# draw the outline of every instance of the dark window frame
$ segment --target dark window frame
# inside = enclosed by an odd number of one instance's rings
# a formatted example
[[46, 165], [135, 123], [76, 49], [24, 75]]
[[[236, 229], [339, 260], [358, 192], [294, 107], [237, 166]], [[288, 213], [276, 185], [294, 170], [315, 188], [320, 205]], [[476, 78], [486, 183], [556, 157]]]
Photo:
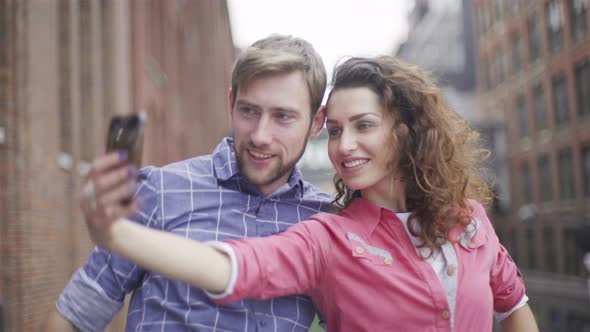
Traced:
[[552, 201], [553, 197], [554, 188], [551, 173], [551, 160], [549, 155], [541, 155], [537, 160], [538, 173], [539, 179], [539, 198], [541, 202], [548, 202]]
[[533, 100], [534, 117], [535, 129], [538, 132], [549, 128], [547, 105], [544, 90], [543, 83], [541, 82], [533, 86], [531, 93]]
[[556, 126], [561, 126], [566, 125], [570, 122], [569, 107], [568, 88], [568, 84], [567, 77], [563, 74], [555, 76], [552, 80], [552, 92], [554, 121]]
[[573, 171], [574, 173], [574, 162], [572, 149], [568, 147], [558, 151], [558, 168], [560, 188], [559, 189], [559, 196], [561, 200], [571, 200], [575, 199], [575, 181]]
[[563, 35], [564, 27], [564, 22], [563, 7], [562, 0], [549, 0], [546, 6], [546, 14], [548, 45], [550, 50], [555, 53], [559, 51], [563, 47], [564, 41]]

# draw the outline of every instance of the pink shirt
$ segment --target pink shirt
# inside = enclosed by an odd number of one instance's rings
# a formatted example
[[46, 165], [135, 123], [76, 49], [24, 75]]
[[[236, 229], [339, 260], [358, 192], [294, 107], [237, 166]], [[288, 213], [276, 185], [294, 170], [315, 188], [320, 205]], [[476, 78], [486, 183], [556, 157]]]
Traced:
[[[318, 214], [310, 220], [293, 226], [283, 233], [264, 238], [230, 241], [237, 276], [230, 286], [229, 293], [215, 298], [218, 303], [232, 302], [242, 298], [256, 298], [263, 299], [290, 294], [308, 294], [323, 314], [330, 331], [452, 331], [449, 306], [446, 291], [434, 270], [417, 252], [403, 225], [394, 212], [377, 206], [360, 197], [338, 215]], [[454, 311], [454, 331], [492, 331], [493, 312], [506, 312], [516, 306], [525, 295], [524, 283], [515, 265], [498, 239], [481, 205], [473, 201], [473, 218], [478, 220], [479, 227], [465, 240], [453, 244], [458, 264], [451, 273], [457, 273], [456, 301]]]

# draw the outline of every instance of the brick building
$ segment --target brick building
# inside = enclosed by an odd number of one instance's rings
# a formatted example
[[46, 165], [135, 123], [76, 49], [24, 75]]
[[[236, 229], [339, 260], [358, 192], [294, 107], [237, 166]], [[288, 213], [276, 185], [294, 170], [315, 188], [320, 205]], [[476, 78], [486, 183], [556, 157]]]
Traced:
[[588, 0], [474, 0], [473, 11], [477, 33], [477, 104], [481, 111], [498, 114], [504, 121], [508, 139], [507, 157], [510, 174], [510, 212], [506, 222], [496, 225], [499, 235], [524, 273], [532, 306], [543, 331], [580, 331], [590, 329], [590, 306], [586, 281], [588, 274], [582, 264], [582, 253], [576, 245], [575, 232], [577, 225], [590, 223], [590, 15]]
[[[143, 163], [157, 165], [209, 152], [223, 135], [229, 133], [229, 122], [226, 110], [227, 91], [234, 54], [226, 2], [214, 0], [191, 1], [125, 0], [0, 0], [0, 327], [0, 331], [37, 331], [72, 272], [86, 259], [91, 247], [77, 207], [76, 195], [89, 160], [103, 149], [105, 130], [111, 115], [145, 110], [148, 114]], [[112, 331], [122, 331], [125, 317], [121, 313], [112, 325]]]
[[[493, 170], [488, 176], [488, 180], [499, 197], [498, 204], [489, 212], [498, 212], [506, 209], [509, 198], [508, 168], [506, 164], [506, 155], [505, 132], [501, 117], [494, 113], [484, 111], [476, 106], [476, 88], [475, 61], [476, 57], [474, 25], [472, 13], [472, 0], [417, 0], [408, 18], [409, 26], [409, 32], [407, 38], [396, 52], [396, 56], [430, 71], [440, 86], [444, 96], [450, 107], [470, 123], [480, 134], [485, 147], [490, 150], [492, 157], [488, 159], [487, 168]], [[493, 217], [494, 221], [499, 219], [503, 216], [497, 213]]]

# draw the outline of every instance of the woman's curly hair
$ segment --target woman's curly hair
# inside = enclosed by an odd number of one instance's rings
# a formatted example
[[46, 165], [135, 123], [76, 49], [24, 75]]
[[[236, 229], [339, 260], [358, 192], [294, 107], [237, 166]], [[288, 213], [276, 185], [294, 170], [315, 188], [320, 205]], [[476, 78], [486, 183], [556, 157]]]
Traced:
[[[487, 205], [492, 200], [492, 193], [484, 178], [483, 162], [489, 157], [489, 151], [480, 147], [479, 133], [472, 129], [466, 121], [448, 107], [443, 98], [440, 90], [428, 73], [418, 67], [389, 56], [382, 56], [375, 58], [351, 58], [337, 67], [333, 75], [332, 88], [328, 101], [334, 91], [345, 88], [366, 87], [375, 92], [379, 97], [383, 107], [393, 118], [391, 153], [396, 157], [392, 159], [389, 169], [400, 177], [405, 184], [407, 207], [412, 213], [409, 219], [410, 230], [414, 236], [418, 236], [423, 242], [421, 246], [432, 249], [448, 240], [449, 231], [457, 224], [466, 225], [470, 223], [471, 207], [468, 200], [473, 199]], [[334, 181], [337, 192], [334, 204], [342, 209], [348, 206], [356, 197], [360, 197], [360, 192], [349, 189], [336, 174]]]

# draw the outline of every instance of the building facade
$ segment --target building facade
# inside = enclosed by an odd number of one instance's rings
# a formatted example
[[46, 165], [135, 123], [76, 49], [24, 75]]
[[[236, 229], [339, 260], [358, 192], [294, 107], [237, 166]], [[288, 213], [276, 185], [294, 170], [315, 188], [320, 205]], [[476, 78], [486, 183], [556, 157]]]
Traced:
[[[409, 18], [409, 32], [407, 38], [395, 55], [430, 71], [438, 82], [450, 107], [468, 121], [470, 125], [480, 132], [484, 144], [491, 152], [492, 157], [488, 161], [486, 167], [492, 170], [488, 175], [488, 180], [500, 199], [492, 212], [501, 212], [507, 210], [510, 192], [509, 188], [506, 146], [506, 133], [503, 126], [501, 114], [484, 111], [476, 106], [476, 70], [475, 63], [476, 57], [474, 23], [472, 15], [472, 0], [417, 0]], [[493, 219], [502, 218], [503, 214], [497, 213]]]
[[[220, 138], [229, 132], [227, 109], [227, 94], [234, 51], [226, 2], [214, 0], [193, 1], [181, 0], [164, 1], [154, 0], [0, 0], [0, 167], [0, 331], [37, 331], [74, 270], [84, 262], [92, 247], [81, 219], [76, 197], [90, 160], [104, 149], [106, 128], [111, 115], [146, 111], [148, 120], [145, 135], [143, 164], [159, 165], [211, 151]], [[110, 331], [122, 331], [125, 317], [124, 312], [111, 324]]]
[[583, 267], [581, 250], [576, 242], [576, 230], [579, 225], [590, 223], [590, 15], [588, 0], [551, 0], [533, 1], [511, 0], [474, 0], [473, 7], [477, 37], [477, 107], [483, 111], [503, 118], [508, 140], [507, 155], [510, 183], [509, 216], [496, 226], [499, 235], [524, 273], [532, 306], [542, 331], [590, 331], [590, 305], [587, 286], [588, 271]]

